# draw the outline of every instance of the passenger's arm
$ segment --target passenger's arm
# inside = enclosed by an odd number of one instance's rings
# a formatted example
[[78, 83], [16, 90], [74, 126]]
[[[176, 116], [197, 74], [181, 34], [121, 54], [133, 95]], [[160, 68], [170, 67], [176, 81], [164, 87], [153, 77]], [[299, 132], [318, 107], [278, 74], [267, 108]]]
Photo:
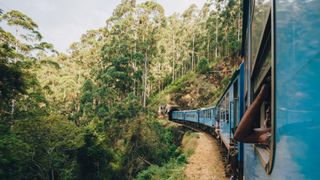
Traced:
[[263, 85], [258, 95], [245, 113], [240, 122], [238, 126], [234, 135], [234, 139], [241, 142], [248, 143], [256, 143], [261, 142], [267, 140], [266, 134], [263, 132], [255, 132], [254, 129], [254, 122], [257, 117], [258, 117], [260, 109], [260, 107], [263, 101], [264, 97], [268, 95], [268, 87], [265, 85]]

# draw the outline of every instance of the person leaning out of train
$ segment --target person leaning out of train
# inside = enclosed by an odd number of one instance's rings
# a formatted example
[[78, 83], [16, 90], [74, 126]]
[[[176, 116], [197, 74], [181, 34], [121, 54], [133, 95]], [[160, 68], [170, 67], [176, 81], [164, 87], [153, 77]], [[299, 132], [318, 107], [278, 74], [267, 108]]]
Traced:
[[260, 92], [259, 93], [242, 118], [238, 126], [234, 135], [234, 139], [240, 142], [247, 143], [251, 143], [268, 144], [271, 134], [270, 121], [271, 123], [270, 112], [270, 106], [266, 111], [266, 117], [263, 126], [263, 128], [255, 128], [254, 126], [254, 122], [258, 120], [260, 108], [264, 100], [269, 98], [271, 94], [271, 89], [269, 85], [264, 84], [261, 88]]

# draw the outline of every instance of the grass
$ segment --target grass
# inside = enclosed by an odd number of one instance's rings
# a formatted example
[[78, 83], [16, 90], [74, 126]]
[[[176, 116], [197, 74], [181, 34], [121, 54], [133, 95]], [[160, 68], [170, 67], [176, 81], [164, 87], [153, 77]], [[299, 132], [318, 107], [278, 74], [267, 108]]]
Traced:
[[194, 153], [195, 149], [198, 145], [197, 138], [198, 140], [199, 136], [196, 132], [187, 131], [184, 135], [183, 137], [182, 144], [180, 148], [181, 149], [183, 153], [179, 156], [177, 158], [173, 158], [169, 161], [161, 166], [153, 165], [152, 165], [147, 169], [139, 173], [135, 180], [183, 180], [184, 178], [184, 169], [187, 162], [187, 158], [188, 158]]
[[147, 169], [139, 173], [137, 177], [136, 176], [136, 180], [183, 180], [184, 178], [184, 166], [186, 162], [186, 159], [184, 155], [180, 155], [178, 158], [174, 159], [172, 159], [167, 163], [160, 167], [156, 165], [152, 165]]
[[183, 138], [182, 143], [182, 147], [181, 147], [184, 154], [188, 157], [189, 157], [193, 154], [195, 150], [198, 145], [198, 141], [196, 140], [200, 137], [199, 136], [196, 132], [187, 131], [189, 132], [186, 132]]

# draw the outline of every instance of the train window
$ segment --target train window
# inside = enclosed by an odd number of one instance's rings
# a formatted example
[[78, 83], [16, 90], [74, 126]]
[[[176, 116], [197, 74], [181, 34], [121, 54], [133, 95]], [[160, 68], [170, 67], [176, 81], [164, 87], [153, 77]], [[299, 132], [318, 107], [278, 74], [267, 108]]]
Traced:
[[266, 29], [267, 21], [270, 14], [271, 6], [271, 0], [254, 0], [253, 3], [254, 1], [252, 8], [252, 14], [251, 33], [251, 63], [250, 67], [252, 70], [256, 61], [259, 48], [261, 44], [263, 33], [264, 35], [264, 30]]
[[[272, 161], [274, 142], [274, 136], [272, 133], [272, 122], [271, 115], [272, 111], [271, 104], [271, 96], [268, 96], [268, 98], [264, 100], [260, 107], [259, 117], [260, 117], [258, 122], [257, 123], [256, 127], [261, 131], [265, 131], [265, 135], [268, 139], [267, 143], [263, 144], [255, 144], [254, 148], [259, 157], [261, 161], [262, 165], [268, 174], [271, 172]], [[265, 79], [267, 86], [271, 88], [270, 75], [269, 75], [265, 77], [267, 79]]]
[[239, 100], [238, 85], [238, 80], [234, 83], [233, 90], [234, 94], [233, 107], [233, 118], [234, 116], [233, 128], [235, 128], [238, 123], [239, 119], [239, 114], [238, 116], [239, 110], [238, 112], [239, 106]]
[[223, 122], [225, 119], [225, 110], [223, 106], [221, 104], [220, 115], [220, 122]]
[[[251, 79], [251, 89], [254, 95], [256, 95], [259, 93], [259, 89], [264, 85], [269, 88], [272, 88], [272, 84], [271, 81], [272, 77], [271, 66], [272, 57], [271, 46], [271, 24], [270, 20], [271, 18], [269, 14], [268, 19], [261, 41], [258, 51], [256, 54], [258, 56], [256, 58], [257, 60], [254, 65], [252, 74]], [[273, 119], [271, 115], [272, 115], [272, 99], [271, 94], [265, 98], [263, 102], [260, 107], [259, 115], [258, 117], [259, 121], [257, 121], [255, 126], [257, 129], [257, 131], [263, 131], [264, 135], [268, 138], [268, 143], [264, 144], [256, 144], [254, 147], [255, 151], [259, 157], [261, 161], [262, 165], [268, 174], [271, 173], [273, 157], [274, 141]], [[269, 89], [270, 93], [272, 89]]]
[[215, 118], [218, 123], [220, 120], [220, 115], [221, 109], [220, 111], [220, 106], [218, 106], [216, 112], [216, 118]]
[[229, 111], [230, 107], [229, 93], [227, 93], [225, 99], [225, 110], [226, 108], [225, 115], [225, 120], [228, 124], [229, 120], [229, 115], [230, 109]]
[[223, 107], [220, 107], [220, 118], [219, 119], [221, 123], [224, 119], [223, 116], [224, 111]]

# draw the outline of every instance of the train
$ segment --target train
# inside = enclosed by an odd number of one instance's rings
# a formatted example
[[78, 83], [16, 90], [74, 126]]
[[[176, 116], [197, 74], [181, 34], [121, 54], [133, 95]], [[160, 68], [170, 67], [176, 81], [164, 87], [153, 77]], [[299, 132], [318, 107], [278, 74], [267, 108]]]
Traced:
[[[216, 104], [204, 108], [185, 110], [171, 109], [168, 114], [169, 120], [192, 125], [207, 129], [217, 136], [227, 151], [227, 158], [232, 170], [232, 179], [318, 179], [320, 175], [319, 167], [320, 163], [320, 142], [320, 117], [320, 61], [320, 1], [312, 0], [308, 1], [288, 0], [250, 0], [243, 2], [242, 44], [241, 53], [244, 60], [230, 80], [229, 84]], [[268, 125], [270, 136], [267, 143], [245, 143], [235, 138], [235, 133], [244, 116], [256, 100], [261, 90], [266, 84], [271, 94], [260, 103], [252, 126], [258, 129], [266, 126], [266, 119], [270, 119]]]

